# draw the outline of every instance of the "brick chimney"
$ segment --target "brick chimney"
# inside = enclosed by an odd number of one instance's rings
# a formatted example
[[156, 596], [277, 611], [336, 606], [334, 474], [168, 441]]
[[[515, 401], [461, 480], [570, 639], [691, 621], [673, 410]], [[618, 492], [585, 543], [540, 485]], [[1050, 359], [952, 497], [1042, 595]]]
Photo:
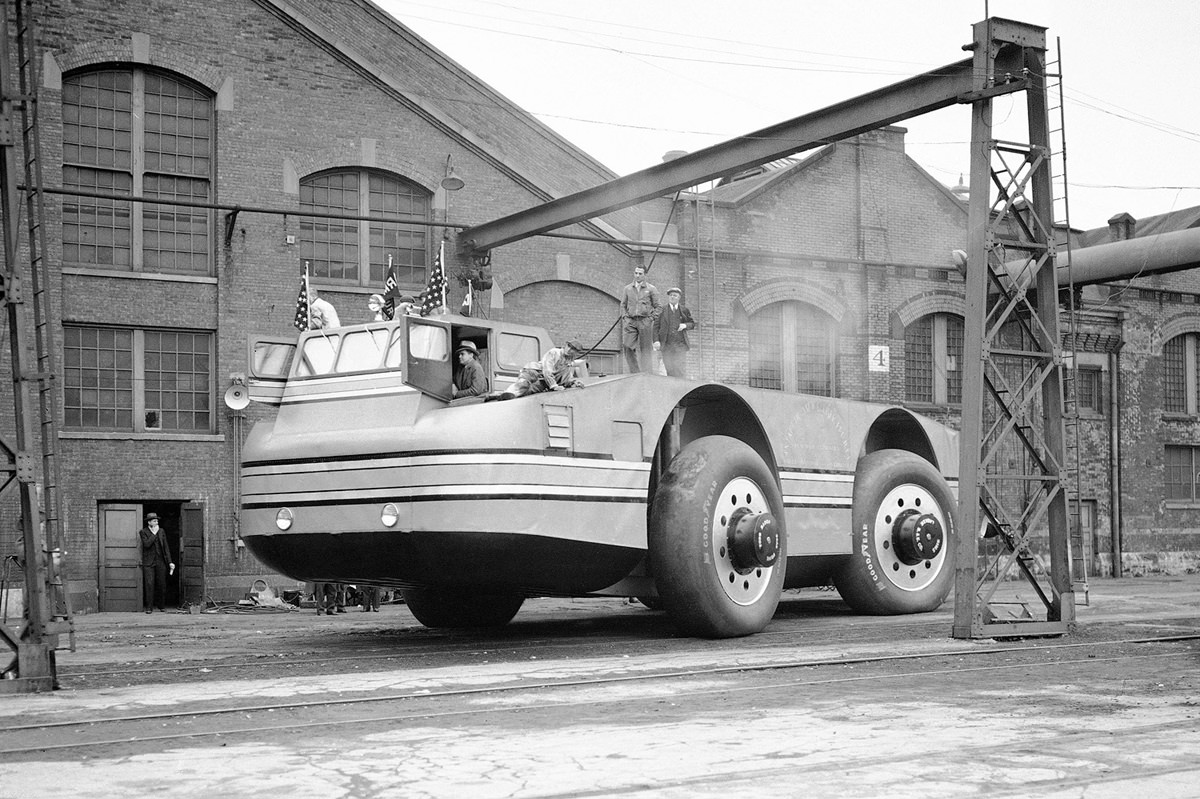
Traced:
[[1133, 238], [1136, 225], [1136, 219], [1126, 212], [1124, 212], [1113, 217], [1108, 220], [1109, 236], [1110, 241], [1119, 241]]

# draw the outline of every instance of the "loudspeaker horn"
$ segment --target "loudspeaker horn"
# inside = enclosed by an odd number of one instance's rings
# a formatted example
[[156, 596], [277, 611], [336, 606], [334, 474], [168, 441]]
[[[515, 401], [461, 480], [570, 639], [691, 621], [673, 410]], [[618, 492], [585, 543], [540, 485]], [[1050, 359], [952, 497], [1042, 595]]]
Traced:
[[228, 408], [235, 410], [241, 410], [248, 406], [250, 401], [246, 387], [239, 384], [235, 384], [230, 386], [224, 394], [224, 401]]

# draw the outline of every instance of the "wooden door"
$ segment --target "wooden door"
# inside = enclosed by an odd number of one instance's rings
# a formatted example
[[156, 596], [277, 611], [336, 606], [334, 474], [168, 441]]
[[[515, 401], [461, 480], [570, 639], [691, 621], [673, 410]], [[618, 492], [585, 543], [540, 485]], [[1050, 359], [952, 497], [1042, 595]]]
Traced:
[[204, 529], [203, 506], [197, 503], [186, 503], [181, 507], [180, 522], [180, 585], [182, 605], [203, 604], [204, 596]]
[[136, 612], [142, 608], [142, 593], [140, 567], [140, 545], [138, 534], [141, 524], [141, 506], [136, 504], [101, 504], [99, 510], [99, 611], [111, 611]]

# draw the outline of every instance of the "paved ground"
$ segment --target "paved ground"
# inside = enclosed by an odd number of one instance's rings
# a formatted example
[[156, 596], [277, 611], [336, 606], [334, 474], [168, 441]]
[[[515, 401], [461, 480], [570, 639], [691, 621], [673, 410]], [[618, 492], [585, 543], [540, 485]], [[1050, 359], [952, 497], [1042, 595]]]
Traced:
[[[579, 796], [909, 796], [1200, 797], [1200, 644], [1200, 576], [1095, 581], [1076, 634], [1061, 639], [1007, 642], [998, 656], [993, 642], [950, 639], [951, 605], [920, 617], [876, 619], [851, 615], [832, 594], [789, 596], [767, 633], [738, 641], [704, 642], [676, 637], [663, 616], [616, 600], [542, 600], [531, 602], [501, 636], [445, 634], [420, 629], [402, 606], [321, 618], [310, 612], [221, 614], [99, 614], [77, 618], [78, 649], [59, 656], [64, 689], [49, 695], [0, 697], [0, 748], [15, 754], [0, 755], [0, 796], [285, 796], [510, 797]], [[108, 719], [98, 747], [16, 752], [83, 740], [94, 731], [69, 722]], [[226, 709], [235, 705], [245, 712], [178, 719], [168, 714]], [[302, 708], [277, 706], [329, 698], [361, 702]], [[183, 665], [184, 671], [137, 671]]]

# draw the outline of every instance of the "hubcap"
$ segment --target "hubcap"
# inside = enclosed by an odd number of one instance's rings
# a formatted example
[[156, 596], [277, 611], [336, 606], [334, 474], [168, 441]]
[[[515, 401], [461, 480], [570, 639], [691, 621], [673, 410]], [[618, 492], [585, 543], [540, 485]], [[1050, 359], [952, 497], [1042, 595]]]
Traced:
[[925, 487], [912, 483], [905, 483], [892, 488], [877, 508], [871, 533], [882, 576], [901, 590], [918, 591], [928, 586], [937, 578], [946, 562], [946, 512]]
[[928, 513], [922, 513], [916, 510], [906, 510], [899, 515], [893, 525], [893, 542], [898, 556], [902, 562], [908, 565], [914, 565], [933, 558], [940, 552], [944, 543], [944, 532], [938, 518]]
[[779, 528], [766, 497], [755, 481], [739, 476], [726, 484], [715, 503], [709, 534], [711, 556], [716, 577], [726, 595], [738, 605], [751, 605], [762, 597], [771, 581], [775, 565], [764, 565], [764, 561], [776, 562], [779, 554]]
[[769, 567], [775, 565], [779, 552], [778, 526], [773, 515], [769, 512], [755, 513], [746, 509], [738, 509], [730, 523], [728, 542], [733, 554], [732, 562], [741, 571], [747, 571], [762, 566]]

